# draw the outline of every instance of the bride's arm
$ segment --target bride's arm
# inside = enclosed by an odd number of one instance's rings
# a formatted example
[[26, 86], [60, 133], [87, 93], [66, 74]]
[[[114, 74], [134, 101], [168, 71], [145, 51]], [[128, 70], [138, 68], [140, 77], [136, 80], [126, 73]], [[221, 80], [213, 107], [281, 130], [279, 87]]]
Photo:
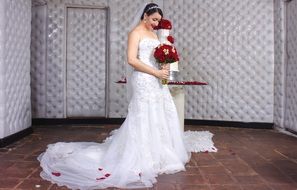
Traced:
[[168, 70], [158, 70], [148, 65], [143, 63], [137, 58], [138, 46], [140, 39], [139, 35], [135, 31], [131, 31], [133, 32], [129, 33], [128, 40], [128, 51], [127, 49], [128, 64], [129, 64], [137, 70], [143, 72], [150, 74], [157, 77], [161, 79], [167, 79], [168, 77]]

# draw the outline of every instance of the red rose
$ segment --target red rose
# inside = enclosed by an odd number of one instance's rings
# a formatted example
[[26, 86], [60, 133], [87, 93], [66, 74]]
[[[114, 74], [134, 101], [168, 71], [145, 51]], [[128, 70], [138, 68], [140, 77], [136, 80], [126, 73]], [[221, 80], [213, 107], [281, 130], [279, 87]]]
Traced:
[[155, 48], [154, 56], [157, 62], [162, 63], [171, 63], [175, 62], [179, 60], [177, 52], [174, 46], [166, 44], [162, 44]]
[[168, 41], [173, 44], [174, 43], [174, 39], [173, 36], [169, 35], [167, 38]]
[[52, 176], [53, 175], [57, 177], [58, 177], [62, 174], [61, 173], [57, 172], [52, 172]]
[[155, 30], [163, 29], [167, 29], [171, 30], [172, 29], [172, 25], [170, 21], [166, 19], [161, 19], [161, 20], [158, 25], [159, 26], [154, 27]]

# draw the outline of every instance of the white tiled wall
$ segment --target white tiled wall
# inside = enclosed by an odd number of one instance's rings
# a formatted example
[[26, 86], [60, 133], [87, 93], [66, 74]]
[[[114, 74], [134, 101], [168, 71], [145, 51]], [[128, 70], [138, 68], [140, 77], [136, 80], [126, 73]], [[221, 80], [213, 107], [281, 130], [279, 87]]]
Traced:
[[[173, 21], [173, 29], [172, 33], [176, 39], [176, 44], [181, 56], [180, 69], [183, 80], [200, 80], [210, 83], [206, 86], [186, 87], [186, 119], [203, 119], [254, 122], [273, 122], [278, 126], [297, 131], [296, 125], [297, 121], [297, 93], [296, 46], [297, 42], [296, 33], [297, 0], [293, 0], [286, 4], [282, 1], [272, 0], [229, 0], [197, 1], [159, 0], [158, 2], [163, 8], [166, 17]], [[34, 9], [31, 14], [38, 15], [38, 19], [32, 21], [32, 32], [31, 53], [31, 70], [30, 62], [31, 6], [31, 2], [27, 0], [12, 1], [8, 0], [1, 0], [0, 6], [0, 139], [31, 126], [30, 91], [30, 69], [32, 74], [31, 83], [33, 112], [35, 118], [65, 118], [64, 63], [64, 10], [66, 4], [96, 6], [108, 6], [110, 10], [110, 60], [109, 103], [109, 117], [125, 117], [127, 108], [125, 85], [113, 83], [125, 75], [124, 66], [127, 32], [127, 26], [132, 19], [135, 11], [143, 1], [97, 0], [80, 1], [76, 0], [45, 0], [33, 1], [34, 6], [38, 5], [40, 9]]]
[[[166, 17], [173, 21], [173, 29], [172, 33], [176, 39], [176, 43], [181, 55], [180, 69], [183, 80], [198, 80], [208, 82], [208, 86], [192, 86], [186, 87], [186, 119], [202, 119], [253, 122], [273, 122], [274, 92], [274, 21], [273, 0], [220, 0], [206, 1], [198, 0], [194, 1], [162, 0], [158, 1], [163, 8]], [[109, 103], [109, 117], [125, 117], [127, 109], [125, 85], [114, 83], [125, 75], [124, 64], [128, 25], [137, 9], [144, 1], [96, 0], [81, 1], [69, 0], [63, 0], [59, 1], [47, 0], [48, 14], [48, 32], [46, 82], [47, 86], [42, 94], [46, 94], [46, 101], [40, 104], [33, 100], [33, 107], [44, 106], [46, 111], [43, 117], [50, 118], [65, 118], [65, 113], [64, 68], [63, 52], [65, 4], [106, 6], [110, 7], [110, 60]]]
[[180, 69], [183, 80], [197, 80], [206, 82], [210, 85], [204, 86], [193, 86], [185, 87], [186, 91], [186, 118], [193, 119], [219, 120], [253, 122], [273, 122], [273, 85], [274, 65], [273, 0], [214, 0], [210, 1], [198, 0], [192, 1], [164, 0], [164, 10], [167, 16], [173, 23], [173, 33], [176, 38], [176, 45], [181, 54]]
[[5, 120], [5, 90], [4, 92], [5, 86], [5, 75], [4, 55], [5, 35], [4, 37], [5, 19], [5, 10], [6, 2], [4, 1], [0, 1], [0, 137], [3, 137], [4, 135], [4, 127], [6, 123]]
[[0, 74], [0, 138], [8, 136], [29, 127], [31, 123], [30, 88], [30, 53], [31, 11], [31, 1], [25, 0], [14, 1], [8, 0], [2, 0], [0, 3], [0, 67], [1, 76]]

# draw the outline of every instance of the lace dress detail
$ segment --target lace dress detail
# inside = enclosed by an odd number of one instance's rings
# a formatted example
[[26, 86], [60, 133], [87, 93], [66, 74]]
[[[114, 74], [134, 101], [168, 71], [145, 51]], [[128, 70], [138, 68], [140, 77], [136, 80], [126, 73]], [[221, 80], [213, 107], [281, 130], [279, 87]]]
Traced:
[[[132, 101], [141, 102], [155, 101], [160, 102], [163, 96], [162, 84], [160, 83], [159, 79], [149, 74], [137, 71], [134, 71], [131, 78], [132, 83], [133, 95]], [[158, 68], [158, 66], [154, 59], [152, 50], [160, 43], [157, 39], [156, 39], [145, 38], [140, 41], [139, 45], [138, 54], [138, 58], [144, 63], [155, 68]]]
[[[167, 173], [167, 174], [185, 170], [185, 164], [190, 160], [190, 153], [185, 146], [183, 133], [180, 127], [177, 112], [168, 87], [161, 84], [159, 79], [151, 75], [133, 70], [132, 79], [132, 88], [133, 94], [128, 109], [128, 114], [124, 122], [120, 128], [111, 132], [111, 136], [106, 139], [101, 143], [89, 142], [60, 142], [48, 145], [47, 150], [38, 157], [42, 168], [41, 177], [61, 186], [64, 185], [72, 189], [101, 189], [109, 187], [128, 188], [135, 188], [152, 187], [155, 182], [158, 174]], [[139, 44], [138, 58], [144, 63], [154, 67], [158, 67], [152, 55], [153, 50], [160, 42], [154, 39], [142, 39]]]

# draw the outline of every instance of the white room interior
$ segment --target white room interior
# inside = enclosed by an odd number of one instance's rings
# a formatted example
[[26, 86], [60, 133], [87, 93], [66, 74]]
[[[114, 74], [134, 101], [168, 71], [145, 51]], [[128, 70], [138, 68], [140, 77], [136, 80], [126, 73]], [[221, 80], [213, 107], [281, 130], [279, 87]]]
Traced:
[[[1, 0], [0, 5], [0, 138], [3, 139], [31, 127], [31, 119], [104, 118], [124, 118], [127, 112], [126, 90], [125, 85], [114, 83], [125, 76], [125, 54], [128, 25], [137, 9], [143, 2], [142, 0], [32, 0]], [[193, 120], [263, 123], [274, 124], [275, 127], [297, 133], [297, 21], [297, 0], [215, 0], [211, 1], [197, 0], [156, 0], [163, 9], [165, 17], [172, 21], [173, 25], [172, 33], [181, 56], [180, 67], [182, 80], [194, 80], [208, 82], [206, 86], [184, 86], [186, 99], [185, 104], [185, 118]]]

